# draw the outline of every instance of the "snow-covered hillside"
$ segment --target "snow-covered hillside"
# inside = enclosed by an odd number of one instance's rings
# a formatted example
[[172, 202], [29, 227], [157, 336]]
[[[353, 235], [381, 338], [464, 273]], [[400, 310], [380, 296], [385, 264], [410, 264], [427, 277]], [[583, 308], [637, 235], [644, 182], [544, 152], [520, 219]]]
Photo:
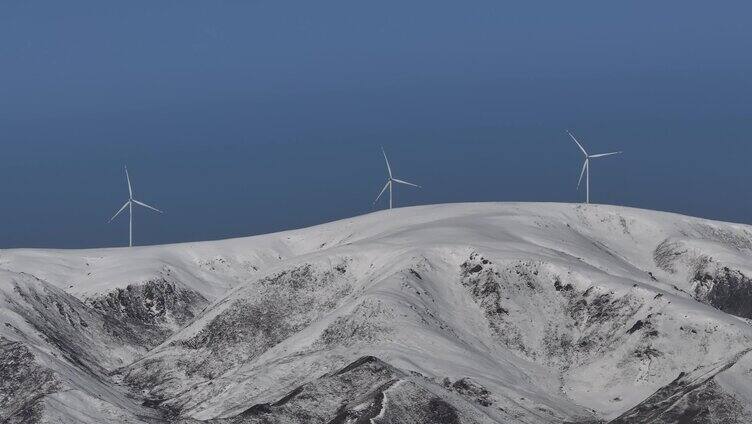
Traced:
[[120, 249], [60, 250], [0, 250], [0, 421], [14, 422], [409, 423], [445, 423], [752, 422], [752, 238], [752, 227], [622, 207], [539, 203], [482, 203], [426, 206], [384, 211], [304, 229], [230, 240]]

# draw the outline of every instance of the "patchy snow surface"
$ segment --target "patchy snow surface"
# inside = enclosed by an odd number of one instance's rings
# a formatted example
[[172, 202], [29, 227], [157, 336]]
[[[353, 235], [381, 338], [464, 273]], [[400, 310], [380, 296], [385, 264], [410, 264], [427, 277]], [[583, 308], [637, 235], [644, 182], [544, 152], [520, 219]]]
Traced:
[[622, 207], [539, 203], [482, 203], [426, 206], [384, 211], [304, 229], [230, 240], [132, 248], [79, 250], [0, 250], [0, 422], [89, 422], [344, 423], [625, 422], [750, 422], [752, 382], [752, 227]]

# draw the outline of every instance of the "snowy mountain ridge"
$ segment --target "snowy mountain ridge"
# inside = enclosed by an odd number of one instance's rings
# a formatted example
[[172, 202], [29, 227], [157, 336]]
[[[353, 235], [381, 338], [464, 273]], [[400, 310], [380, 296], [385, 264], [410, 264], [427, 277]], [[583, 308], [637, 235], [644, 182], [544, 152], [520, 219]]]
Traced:
[[752, 413], [752, 227], [624, 207], [543, 203], [477, 203], [422, 206], [384, 211], [298, 230], [227, 240], [144, 247], [76, 250], [20, 249], [0, 250], [0, 419], [9, 422], [69, 422], [356, 423], [425, 423], [751, 422]]

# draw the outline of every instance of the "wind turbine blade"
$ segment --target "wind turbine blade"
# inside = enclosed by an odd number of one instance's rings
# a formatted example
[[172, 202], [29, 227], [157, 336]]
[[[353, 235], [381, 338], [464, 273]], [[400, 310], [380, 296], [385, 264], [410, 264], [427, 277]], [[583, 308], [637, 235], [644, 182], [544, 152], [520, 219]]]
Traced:
[[589, 156], [584, 148], [569, 130], [567, 130], [567, 132], [583, 153], [585, 156]]
[[392, 177], [392, 172], [385, 152], [383, 146], [382, 147], [382, 152], [384, 156], [386, 164], [388, 169], [388, 173], [390, 178]]
[[416, 184], [415, 184], [405, 181], [398, 179], [391, 179], [395, 182], [412, 186], [419, 188], [420, 188], [420, 186]]
[[386, 190], [390, 183], [391, 183], [391, 179], [389, 180], [388, 180], [379, 194], [376, 199], [373, 203], [375, 205]]
[[153, 210], [159, 213], [163, 213], [162, 211], [156, 208], [146, 204], [137, 200], [133, 199], [132, 201], [137, 204], [142, 206]]
[[588, 165], [589, 160], [587, 158], [584, 162], [580, 176], [578, 181], [577, 188], [579, 189], [583, 177], [585, 173], [586, 169]]
[[133, 199], [132, 198], [133, 196], [131, 184], [129, 177], [129, 174], [127, 170], [127, 166], [126, 165], [125, 170], [129, 193], [129, 198]]
[[110, 222], [120, 214], [129, 204], [130, 200], [128, 201], [126, 201], [124, 205], [112, 216], [108, 222]]
[[619, 151], [618, 152], [614, 152], [606, 153], [601, 154], [591, 155], [590, 158], [596, 158], [620, 154], [623, 152]]

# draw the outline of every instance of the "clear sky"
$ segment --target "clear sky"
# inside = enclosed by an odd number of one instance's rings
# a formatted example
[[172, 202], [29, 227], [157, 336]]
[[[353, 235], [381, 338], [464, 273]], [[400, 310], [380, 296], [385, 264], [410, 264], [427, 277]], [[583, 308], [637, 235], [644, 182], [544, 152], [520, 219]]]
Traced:
[[161, 1], [45, 1], [3, 0], [0, 4], [0, 247], [94, 247], [127, 245], [127, 215], [106, 223], [127, 198], [123, 164], [131, 171], [136, 198], [165, 210], [161, 217], [143, 209], [135, 210], [135, 244], [150, 244], [242, 236], [304, 226], [369, 212], [386, 176], [379, 145], [388, 151], [396, 176], [424, 185], [423, 189], [397, 187], [396, 205], [475, 201], [581, 201], [585, 192], [575, 190], [582, 157], [564, 131], [571, 128], [593, 153], [622, 149], [625, 154], [592, 163], [592, 201], [669, 211], [752, 224], [752, 198], [748, 189], [752, 170], [752, 4], [748, 1], [513, 2], [497, 1]]

